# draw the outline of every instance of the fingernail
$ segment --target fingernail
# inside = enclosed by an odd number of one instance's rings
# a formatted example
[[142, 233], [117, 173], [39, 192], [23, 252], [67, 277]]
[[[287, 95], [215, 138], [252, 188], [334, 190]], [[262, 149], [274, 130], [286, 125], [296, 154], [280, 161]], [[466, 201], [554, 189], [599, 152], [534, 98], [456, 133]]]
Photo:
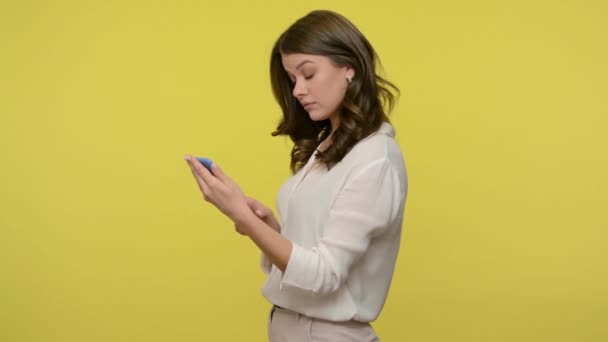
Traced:
[[184, 160], [189, 161], [191, 160], [190, 156], [186, 155], [184, 156]]

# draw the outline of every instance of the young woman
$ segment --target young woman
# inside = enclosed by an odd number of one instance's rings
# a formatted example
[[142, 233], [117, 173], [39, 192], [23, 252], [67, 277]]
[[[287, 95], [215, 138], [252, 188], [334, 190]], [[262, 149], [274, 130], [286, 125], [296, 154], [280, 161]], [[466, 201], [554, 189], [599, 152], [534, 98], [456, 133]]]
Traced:
[[262, 269], [268, 276], [262, 292], [272, 305], [268, 321], [270, 341], [379, 341], [370, 323], [377, 318], [386, 300], [399, 248], [407, 188], [407, 175], [401, 150], [394, 139], [395, 133], [385, 112], [392, 109], [397, 88], [377, 74], [378, 58], [370, 43], [351, 22], [339, 14], [329, 11], [313, 11], [292, 24], [277, 40], [271, 53], [270, 72], [274, 95], [282, 110], [283, 117], [273, 135], [288, 135], [294, 143], [291, 155], [292, 176], [279, 189], [276, 204], [279, 217], [278, 221], [269, 208], [256, 200], [244, 195], [236, 183], [214, 163], [209, 171], [189, 155], [185, 157], [204, 197], [234, 222], [238, 232], [249, 237], [262, 251]]

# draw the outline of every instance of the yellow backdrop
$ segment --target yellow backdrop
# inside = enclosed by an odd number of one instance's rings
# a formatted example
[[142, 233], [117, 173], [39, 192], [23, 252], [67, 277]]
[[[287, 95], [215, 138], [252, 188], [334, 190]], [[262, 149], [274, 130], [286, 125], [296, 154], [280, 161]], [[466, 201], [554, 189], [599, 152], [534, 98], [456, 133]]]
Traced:
[[281, 114], [270, 93], [268, 66], [270, 48], [279, 34], [292, 22], [314, 8], [334, 9], [349, 17], [373, 43], [383, 60], [386, 76], [400, 87], [403, 95], [392, 118], [407, 161], [410, 185], [402, 247], [393, 285], [382, 316], [374, 325], [383, 341], [608, 341], [608, 217], [607, 59], [608, 7], [604, 1], [302, 1], [1, 1], [0, 12], [0, 342], [37, 341], [265, 341], [269, 305], [259, 293], [264, 277], [258, 267], [258, 251], [248, 239], [234, 233], [232, 223], [203, 201], [182, 157], [187, 152], [212, 158], [251, 195], [274, 207], [275, 192], [288, 176], [289, 140], [269, 136]]

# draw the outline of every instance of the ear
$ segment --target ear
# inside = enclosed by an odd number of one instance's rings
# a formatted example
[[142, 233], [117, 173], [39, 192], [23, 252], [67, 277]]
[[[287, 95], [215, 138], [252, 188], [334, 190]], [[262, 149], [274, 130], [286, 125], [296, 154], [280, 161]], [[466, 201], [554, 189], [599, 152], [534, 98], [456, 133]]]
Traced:
[[346, 67], [345, 65], [345, 77], [350, 79], [354, 78], [355, 74], [355, 69], [352, 67], [347, 65]]

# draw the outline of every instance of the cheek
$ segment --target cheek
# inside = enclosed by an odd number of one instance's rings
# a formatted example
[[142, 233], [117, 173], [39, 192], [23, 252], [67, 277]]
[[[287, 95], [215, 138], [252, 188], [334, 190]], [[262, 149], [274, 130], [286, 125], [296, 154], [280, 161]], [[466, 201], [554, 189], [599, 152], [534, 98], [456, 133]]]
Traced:
[[339, 106], [342, 102], [345, 94], [345, 88], [337, 82], [331, 82], [333, 83], [327, 84], [322, 95], [324, 99], [325, 104], [329, 106], [335, 107]]
[[346, 87], [342, 85], [335, 79], [326, 79], [322, 80], [319, 80], [317, 84], [315, 84], [314, 90], [314, 94], [317, 100], [325, 106], [335, 106], [342, 102], [345, 93]]

